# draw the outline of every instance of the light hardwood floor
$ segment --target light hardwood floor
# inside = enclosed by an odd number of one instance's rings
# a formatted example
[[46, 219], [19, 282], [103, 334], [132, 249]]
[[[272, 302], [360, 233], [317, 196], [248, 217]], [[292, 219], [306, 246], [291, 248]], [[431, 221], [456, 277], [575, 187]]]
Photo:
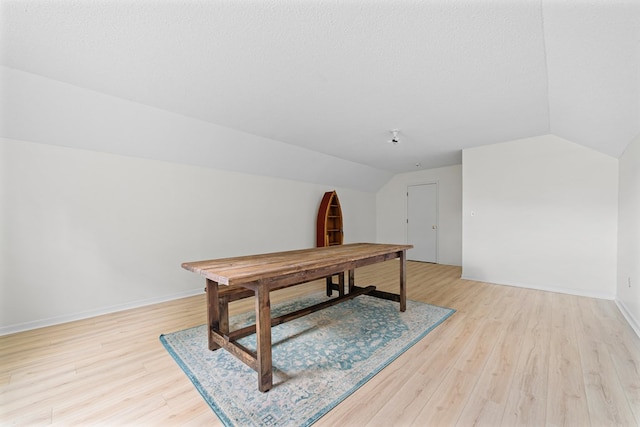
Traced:
[[[410, 262], [408, 266], [408, 298], [457, 309], [456, 313], [318, 422], [316, 426], [445, 426], [498, 425], [636, 426], [640, 424], [640, 341], [612, 301], [602, 300], [461, 280], [459, 267]], [[0, 337], [0, 425], [78, 425], [97, 424], [120, 425], [222, 425], [159, 342], [158, 335], [205, 323], [205, 295], [198, 296], [22, 333]], [[376, 284], [380, 289], [397, 290], [397, 260], [356, 270], [358, 285]], [[277, 292], [274, 301], [290, 298], [324, 287], [322, 281]], [[250, 301], [234, 302], [232, 313], [252, 309]]]

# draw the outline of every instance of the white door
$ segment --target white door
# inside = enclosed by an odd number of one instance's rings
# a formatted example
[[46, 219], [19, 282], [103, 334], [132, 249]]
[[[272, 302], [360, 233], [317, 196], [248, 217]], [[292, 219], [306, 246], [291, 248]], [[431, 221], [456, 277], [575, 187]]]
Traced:
[[407, 251], [407, 260], [430, 262], [437, 263], [437, 184], [425, 184], [423, 185], [409, 185], [407, 194], [408, 198], [407, 210], [408, 214], [407, 223], [407, 242], [415, 247]]

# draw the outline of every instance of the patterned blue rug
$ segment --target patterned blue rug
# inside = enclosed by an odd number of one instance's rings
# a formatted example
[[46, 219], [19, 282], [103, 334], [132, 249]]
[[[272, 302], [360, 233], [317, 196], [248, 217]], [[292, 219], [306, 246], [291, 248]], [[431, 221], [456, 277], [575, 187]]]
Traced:
[[[328, 412], [446, 319], [453, 314], [455, 310], [407, 300], [407, 312], [400, 313], [397, 303], [364, 295], [272, 328], [273, 387], [268, 393], [262, 393], [257, 390], [257, 374], [224, 350], [208, 351], [206, 325], [160, 336], [162, 343], [224, 424], [228, 426], [309, 426]], [[272, 308], [273, 316], [297, 310], [327, 299], [326, 295], [319, 293], [302, 299], [277, 305]], [[248, 313], [230, 318], [231, 330], [255, 323], [255, 314]], [[255, 351], [255, 334], [238, 341], [247, 347]]]

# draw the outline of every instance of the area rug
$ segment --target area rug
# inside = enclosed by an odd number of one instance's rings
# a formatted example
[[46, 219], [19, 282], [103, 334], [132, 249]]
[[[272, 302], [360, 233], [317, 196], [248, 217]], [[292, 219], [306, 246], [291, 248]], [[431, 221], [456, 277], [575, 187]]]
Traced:
[[[206, 325], [160, 336], [160, 340], [225, 426], [309, 426], [337, 405], [450, 316], [455, 310], [407, 300], [407, 311], [401, 314], [398, 303], [364, 295], [272, 328], [273, 388], [266, 393], [258, 392], [257, 374], [225, 350], [209, 351], [207, 345]], [[327, 299], [326, 295], [320, 293], [272, 307], [273, 316], [297, 310]], [[255, 323], [255, 313], [248, 313], [230, 318], [231, 330]], [[255, 351], [255, 334], [238, 341], [247, 347]]]

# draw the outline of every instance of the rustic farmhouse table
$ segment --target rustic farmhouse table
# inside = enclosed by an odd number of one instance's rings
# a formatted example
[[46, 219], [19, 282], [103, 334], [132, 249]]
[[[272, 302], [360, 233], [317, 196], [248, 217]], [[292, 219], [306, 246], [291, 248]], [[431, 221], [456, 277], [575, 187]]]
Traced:
[[[204, 261], [183, 263], [182, 267], [206, 278], [208, 317], [208, 344], [210, 350], [224, 348], [258, 373], [258, 388], [262, 393], [272, 388], [272, 366], [271, 327], [352, 298], [364, 294], [399, 302], [399, 311], [406, 311], [406, 252], [412, 245], [356, 243], [351, 244]], [[276, 290], [335, 275], [340, 274], [339, 296], [307, 308], [272, 319], [270, 311], [270, 292]], [[359, 287], [354, 284], [354, 268], [390, 260], [400, 258], [399, 295], [376, 290], [375, 286]], [[255, 297], [256, 324], [233, 331], [229, 331], [228, 302], [251, 296]], [[257, 351], [253, 352], [235, 341], [256, 332]], [[348, 292], [344, 292], [344, 273], [348, 271]]]

